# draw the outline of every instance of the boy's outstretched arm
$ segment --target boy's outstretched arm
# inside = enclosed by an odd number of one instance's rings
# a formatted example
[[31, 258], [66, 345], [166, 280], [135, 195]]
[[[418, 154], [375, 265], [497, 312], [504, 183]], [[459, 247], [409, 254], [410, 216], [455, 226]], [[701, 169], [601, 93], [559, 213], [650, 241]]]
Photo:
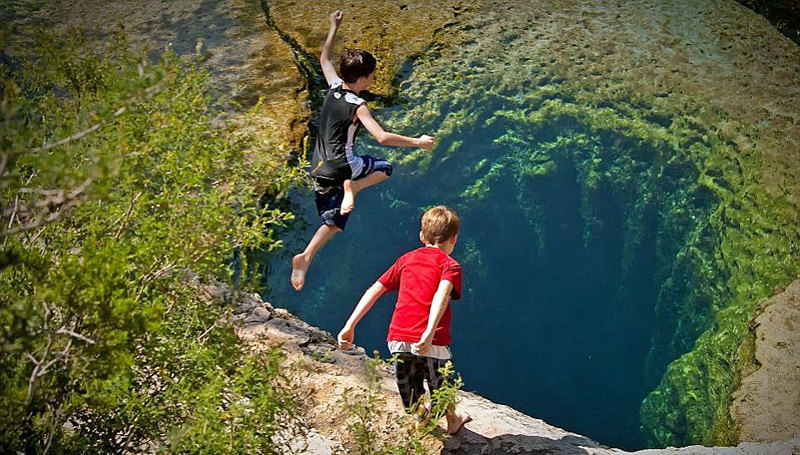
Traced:
[[339, 78], [331, 59], [333, 52], [333, 44], [337, 30], [341, 25], [343, 13], [340, 9], [330, 14], [330, 29], [320, 55], [320, 63], [323, 73], [328, 84], [330, 86], [333, 81]]
[[452, 283], [447, 280], [441, 280], [432, 301], [431, 308], [428, 320], [428, 325], [419, 342], [412, 344], [412, 353], [418, 355], [425, 355], [430, 349], [432, 345], [435, 330], [449, 303], [450, 297], [453, 287]]
[[433, 147], [435, 138], [427, 135], [423, 135], [417, 138], [413, 138], [392, 133], [386, 132], [374, 118], [366, 105], [363, 104], [357, 109], [356, 114], [358, 118], [370, 134], [382, 145], [412, 147], [419, 147], [430, 151]]
[[375, 282], [364, 294], [359, 301], [356, 307], [347, 321], [344, 327], [337, 336], [339, 347], [342, 349], [349, 349], [353, 344], [354, 334], [354, 330], [356, 326], [363, 317], [371, 308], [381, 295], [385, 292], [386, 288], [379, 282]]

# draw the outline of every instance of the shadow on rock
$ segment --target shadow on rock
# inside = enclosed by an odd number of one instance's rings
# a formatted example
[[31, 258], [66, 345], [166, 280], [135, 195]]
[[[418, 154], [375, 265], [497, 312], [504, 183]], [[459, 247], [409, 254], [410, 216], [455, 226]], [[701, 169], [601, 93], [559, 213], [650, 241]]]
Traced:
[[462, 428], [461, 432], [445, 441], [441, 454], [450, 455], [479, 455], [507, 454], [512, 453], [516, 454], [557, 455], [585, 455], [595, 453], [599, 450], [604, 451], [605, 447], [599, 445], [593, 440], [577, 435], [568, 435], [558, 439], [551, 439], [546, 437], [516, 434], [504, 434], [490, 438], [485, 437], [466, 428]]

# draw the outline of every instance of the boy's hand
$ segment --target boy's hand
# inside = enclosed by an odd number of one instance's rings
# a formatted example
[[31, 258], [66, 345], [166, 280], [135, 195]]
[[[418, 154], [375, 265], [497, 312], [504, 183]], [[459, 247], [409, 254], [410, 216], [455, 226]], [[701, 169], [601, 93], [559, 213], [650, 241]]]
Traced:
[[433, 333], [429, 333], [426, 331], [421, 337], [419, 342], [412, 344], [412, 353], [416, 355], [426, 355], [430, 350], [432, 345], [433, 337]]
[[330, 14], [330, 23], [332, 28], [337, 29], [341, 26], [343, 16], [343, 12], [341, 10], [337, 10]]
[[433, 147], [435, 139], [434, 137], [427, 135], [422, 135], [417, 139], [419, 147], [429, 151], [431, 151]]
[[340, 349], [348, 349], [353, 346], [354, 333], [354, 329], [348, 329], [346, 326], [338, 335], [337, 339], [338, 343]]

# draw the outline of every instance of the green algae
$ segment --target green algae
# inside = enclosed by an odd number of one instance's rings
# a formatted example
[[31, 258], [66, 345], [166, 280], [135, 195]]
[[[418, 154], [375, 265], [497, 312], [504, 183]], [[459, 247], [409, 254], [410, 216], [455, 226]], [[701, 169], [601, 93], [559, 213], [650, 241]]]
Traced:
[[746, 326], [758, 301], [770, 294], [773, 288], [792, 280], [798, 272], [797, 256], [798, 252], [797, 208], [786, 200], [770, 198], [763, 184], [759, 184], [760, 164], [731, 147], [720, 147], [717, 141], [716, 153], [709, 155], [703, 163], [704, 172], [700, 176], [699, 183], [713, 192], [721, 201], [707, 222], [707, 230], [712, 244], [694, 254], [693, 274], [694, 302], [706, 295], [709, 300], [708, 322], [698, 321], [690, 325], [708, 329], [697, 340], [691, 351], [671, 364], [657, 389], [642, 403], [643, 426], [652, 445], [680, 445], [689, 443], [726, 444], [738, 442], [735, 428], [731, 423], [728, 409], [736, 386], [735, 354], [746, 333]]
[[[680, 445], [694, 443], [735, 442], [738, 436], [727, 412], [740, 363], [735, 356], [756, 302], [800, 273], [800, 237], [797, 200], [791, 192], [799, 183], [796, 175], [781, 172], [782, 182], [777, 187], [764, 181], [781, 141], [766, 136], [780, 130], [765, 119], [736, 118], [736, 103], [712, 104], [700, 91], [677, 94], [659, 84], [658, 90], [624, 77], [611, 66], [581, 73], [578, 57], [584, 52], [600, 61], [597, 50], [564, 33], [565, 55], [554, 55], [547, 64], [526, 57], [480, 49], [481, 42], [462, 55], [437, 51], [432, 57], [413, 57], [414, 73], [407, 81], [382, 74], [381, 92], [389, 79], [399, 83], [399, 95], [406, 105], [381, 114], [388, 128], [412, 135], [435, 132], [438, 146], [431, 155], [423, 151], [388, 153], [393, 162], [414, 175], [406, 187], [381, 195], [396, 206], [410, 204], [397, 195], [434, 177], [448, 182], [428, 190], [439, 200], [470, 211], [490, 202], [499, 179], [510, 175], [517, 189], [517, 200], [534, 232], [539, 252], [546, 248], [543, 203], [535, 197], [538, 189], [574, 174], [581, 191], [580, 210], [586, 243], [593, 241], [603, 217], [598, 216], [596, 198], [604, 188], [611, 188], [624, 205], [626, 252], [647, 239], [643, 227], [648, 213], [656, 213], [659, 293], [655, 309], [657, 324], [646, 366], [654, 390], [641, 406], [642, 429], [649, 445]], [[480, 253], [473, 242], [464, 262], [480, 269]], [[626, 254], [625, 269], [636, 267], [633, 257]], [[513, 62], [513, 71], [499, 70], [504, 65]], [[681, 68], [668, 68], [669, 73], [681, 75]], [[613, 56], [612, 48], [600, 51]], [[386, 45], [377, 48], [390, 54]]]
[[[581, 211], [586, 231], [584, 236], [589, 243], [598, 219], [593, 213], [593, 195], [605, 182], [621, 194], [626, 194], [626, 251], [643, 238], [641, 218], [646, 208], [656, 206], [659, 213], [659, 275], [662, 284], [655, 310], [659, 324], [646, 366], [656, 389], [641, 403], [642, 429], [648, 445], [727, 444], [738, 440], [728, 410], [736, 380], [735, 353], [745, 334], [746, 324], [757, 302], [774, 288], [791, 280], [798, 272], [798, 222], [796, 205], [784, 198], [771, 197], [761, 180], [761, 156], [757, 151], [740, 147], [733, 139], [697, 124], [692, 118], [704, 108], [697, 105], [661, 108], [641, 104], [635, 97], [612, 102], [563, 84], [546, 83], [533, 90], [515, 92], [509, 85], [497, 84], [500, 93], [487, 93], [481, 100], [469, 99], [460, 93], [435, 92], [436, 105], [424, 105], [388, 119], [389, 124], [401, 129], [411, 126], [429, 128], [439, 120], [437, 157], [465, 168], [458, 175], [471, 176], [453, 203], [466, 209], [478, 200], [490, 198], [493, 182], [510, 173], [517, 184], [520, 202], [538, 239], [540, 251], [547, 239], [541, 238], [542, 209], [531, 196], [533, 182], [550, 178], [564, 165], [575, 167], [582, 193]], [[398, 160], [421, 175], [438, 173], [437, 161], [423, 155], [408, 155]], [[465, 140], [485, 141], [486, 145], [481, 156], [458, 155]], [[477, 138], [469, 132], [499, 127], [504, 132], [495, 138]], [[442, 118], [434, 114], [443, 104], [453, 109]], [[560, 131], [555, 137], [547, 137], [549, 129]], [[462, 83], [471, 79], [467, 74], [458, 79]]]
[[[629, 203], [628, 212], [640, 213], [657, 190], [645, 182], [645, 192], [635, 193], [635, 187], [650, 179], [661, 180], [674, 191], [672, 199], [661, 202], [662, 218], [661, 235], [683, 246], [675, 253], [661, 246], [664, 281], [656, 310], [663, 329], [655, 334], [647, 368], [656, 372], [680, 355], [667, 369], [658, 387], [642, 402], [642, 428], [649, 445], [730, 444], [738, 441], [728, 410], [735, 385], [733, 355], [744, 337], [746, 324], [756, 303], [775, 287], [790, 281], [797, 273], [798, 236], [796, 208], [786, 200], [770, 198], [758, 180], [758, 160], [712, 132], [683, 127], [673, 121], [668, 128], [639, 117], [627, 117], [610, 108], [596, 108], [549, 98], [531, 110], [496, 111], [484, 124], [502, 121], [513, 123], [515, 129], [495, 139], [492, 144], [506, 149], [490, 167], [481, 160], [474, 168], [480, 175], [460, 193], [462, 207], [490, 195], [492, 183], [507, 171], [513, 173], [523, 194], [528, 180], [545, 178], [557, 171], [558, 165], [571, 157], [584, 192], [582, 212], [589, 240], [596, 222], [592, 215], [591, 195], [604, 180], [616, 188], [633, 190], [637, 197]], [[546, 126], [563, 123], [579, 123], [593, 135], [562, 135], [548, 142], [534, 136]], [[600, 146], [602, 136], [612, 137], [621, 149], [637, 150], [635, 159]], [[464, 134], [464, 124], [447, 125], [437, 134], [446, 144], [448, 136]], [[527, 206], [533, 231], [541, 232], [540, 207]], [[634, 215], [626, 228], [630, 239], [642, 237]], [[419, 163], [421, 173], [429, 169], [430, 160]], [[668, 219], [684, 228], [663, 226]], [[705, 201], [698, 207], [691, 207], [692, 201]], [[447, 156], [461, 144], [449, 146]]]

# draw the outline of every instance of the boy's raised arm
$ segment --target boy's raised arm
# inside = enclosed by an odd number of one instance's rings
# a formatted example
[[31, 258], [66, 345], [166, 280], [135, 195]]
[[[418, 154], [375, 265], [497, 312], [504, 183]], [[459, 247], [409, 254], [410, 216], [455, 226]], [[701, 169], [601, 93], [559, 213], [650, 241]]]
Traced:
[[343, 16], [343, 12], [341, 10], [337, 10], [330, 14], [330, 29], [320, 55], [320, 63], [323, 73], [328, 84], [330, 86], [334, 80], [339, 79], [331, 59], [333, 51], [333, 42], [337, 31], [341, 24]]
[[433, 148], [435, 138], [427, 135], [422, 135], [417, 138], [413, 138], [392, 133], [385, 131], [377, 122], [373, 117], [367, 106], [364, 104], [357, 108], [356, 114], [358, 118], [370, 134], [382, 145], [412, 147], [419, 147], [429, 151]]
[[378, 299], [387, 289], [379, 282], [375, 282], [364, 294], [359, 301], [356, 307], [347, 321], [344, 327], [339, 333], [337, 338], [340, 349], [348, 349], [352, 346], [354, 337], [354, 330], [357, 324], [370, 309]]
[[425, 355], [431, 348], [436, 328], [448, 305], [453, 287], [453, 284], [447, 280], [441, 280], [438, 288], [433, 298], [430, 312], [427, 327], [419, 342], [412, 344], [412, 353], [418, 355]]

